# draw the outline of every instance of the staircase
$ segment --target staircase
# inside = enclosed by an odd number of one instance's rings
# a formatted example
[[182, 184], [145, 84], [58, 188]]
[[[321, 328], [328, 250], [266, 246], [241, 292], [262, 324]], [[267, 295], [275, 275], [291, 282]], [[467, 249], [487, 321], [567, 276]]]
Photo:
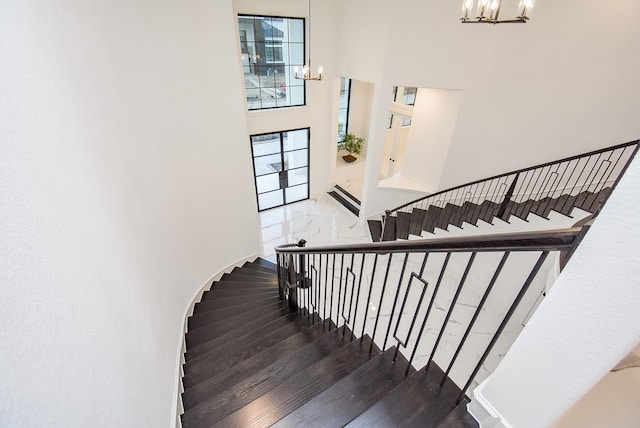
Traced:
[[479, 204], [467, 201], [460, 205], [447, 202], [443, 208], [433, 204], [427, 209], [413, 208], [410, 213], [400, 211], [393, 215], [389, 214], [384, 217], [384, 230], [382, 221], [374, 220], [368, 220], [369, 229], [373, 241], [389, 241], [401, 239], [409, 239], [413, 236], [420, 237], [436, 234], [440, 231], [449, 231], [451, 226], [462, 228], [470, 226], [478, 227], [481, 222], [491, 225], [501, 222], [511, 222], [515, 220], [531, 221], [531, 215], [548, 220], [553, 213], [568, 217], [573, 218], [575, 208], [595, 215], [610, 193], [612, 188], [607, 187], [595, 192], [584, 191], [575, 196], [565, 195], [554, 198], [547, 197], [539, 200], [527, 200], [521, 203], [507, 201], [504, 205], [487, 200]]
[[640, 141], [631, 142], [515, 171], [476, 181], [432, 194], [386, 212], [381, 221], [373, 219], [367, 220], [373, 242], [389, 241], [414, 237], [427, 237], [440, 231], [447, 231], [452, 226], [460, 228], [477, 226], [481, 223], [492, 225], [496, 222], [527, 221], [533, 216], [546, 220], [552, 213], [571, 218], [575, 208], [584, 211], [595, 217], [602, 207], [638, 150]]
[[317, 313], [308, 313], [304, 308], [292, 311], [280, 301], [276, 265], [259, 258], [225, 275], [205, 292], [188, 321], [182, 397], [185, 411], [181, 418], [183, 427], [318, 427], [365, 426], [478, 427], [477, 423], [466, 411], [466, 397], [455, 406], [461, 391], [434, 362], [428, 370], [415, 371], [394, 346], [382, 352], [367, 334], [358, 339], [346, 325], [338, 327], [329, 319], [322, 321]]

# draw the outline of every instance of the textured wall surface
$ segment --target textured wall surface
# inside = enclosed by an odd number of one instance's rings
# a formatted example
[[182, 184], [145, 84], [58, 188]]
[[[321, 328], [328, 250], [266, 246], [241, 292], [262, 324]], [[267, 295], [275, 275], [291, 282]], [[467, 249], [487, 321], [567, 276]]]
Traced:
[[0, 427], [126, 427], [160, 427], [172, 424], [176, 366], [184, 312], [197, 289], [225, 265], [258, 252], [258, 229], [240, 71], [235, 38], [234, 18], [230, 2], [134, 1], [0, 1], [0, 245]]

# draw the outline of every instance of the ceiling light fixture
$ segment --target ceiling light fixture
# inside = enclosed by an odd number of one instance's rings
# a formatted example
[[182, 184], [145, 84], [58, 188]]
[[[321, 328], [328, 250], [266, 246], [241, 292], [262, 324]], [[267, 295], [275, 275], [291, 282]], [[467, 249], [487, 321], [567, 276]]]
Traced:
[[308, 5], [308, 26], [309, 32], [308, 41], [309, 39], [308, 50], [309, 54], [308, 55], [308, 65], [305, 64], [302, 68], [302, 76], [300, 76], [299, 71], [299, 67], [294, 67], [294, 74], [296, 79], [309, 80], [313, 80], [322, 81], [323, 66], [319, 66], [317, 70], [318, 76], [314, 78], [311, 74], [311, 16], [311, 0], [309, 0]]
[[502, 20], [498, 19], [502, 4], [502, 0], [478, 0], [475, 19], [471, 17], [471, 13], [477, 0], [463, 0], [461, 23], [486, 23], [490, 24], [507, 23], [526, 23], [530, 16], [528, 16], [533, 8], [535, 0], [520, 0], [519, 7], [520, 15], [512, 19]]

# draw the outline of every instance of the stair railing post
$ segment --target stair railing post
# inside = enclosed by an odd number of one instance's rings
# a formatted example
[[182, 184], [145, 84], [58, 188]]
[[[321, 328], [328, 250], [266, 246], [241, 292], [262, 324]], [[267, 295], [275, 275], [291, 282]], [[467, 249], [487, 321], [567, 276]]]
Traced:
[[505, 218], [505, 213], [508, 206], [514, 193], [517, 182], [519, 178], [519, 173], [517, 173], [514, 178], [514, 179], [506, 193], [504, 198], [498, 210], [497, 217], [507, 222], [507, 218]]
[[292, 254], [289, 254], [288, 259], [288, 263], [286, 275], [286, 283], [288, 299], [288, 303], [289, 309], [293, 312], [297, 311], [298, 309], [296, 283], [297, 285], [297, 274], [295, 270], [294, 262], [294, 258]]
[[[299, 264], [298, 281], [298, 286], [302, 288], [307, 288], [308, 285], [306, 275], [306, 259], [304, 254], [299, 254]], [[306, 244], [306, 242], [303, 238], [296, 243], [297, 247], [303, 248]]]

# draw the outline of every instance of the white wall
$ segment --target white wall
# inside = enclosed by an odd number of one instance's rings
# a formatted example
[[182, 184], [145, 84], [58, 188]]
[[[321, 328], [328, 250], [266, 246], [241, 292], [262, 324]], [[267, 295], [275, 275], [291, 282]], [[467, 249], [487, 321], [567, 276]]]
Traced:
[[[368, 157], [371, 163], [365, 193], [371, 203], [384, 197], [377, 189], [380, 164], [375, 161], [374, 150], [382, 154], [384, 137], [378, 129], [385, 126], [388, 107], [377, 113], [376, 103], [388, 101], [388, 94], [394, 84], [465, 91], [439, 184], [442, 189], [484, 177], [635, 139], [640, 136], [640, 88], [636, 83], [636, 71], [640, 66], [640, 29], [634, 21], [640, 10], [640, 4], [631, 0], [621, 0], [605, 7], [595, 0], [552, 2], [540, 2], [533, 11], [531, 21], [525, 24], [501, 25], [464, 25], [459, 23], [460, 3], [443, 0], [426, 1], [400, 0], [392, 3], [378, 1], [349, 0], [343, 5], [342, 30], [340, 73], [372, 82], [384, 95], [374, 99]], [[371, 213], [362, 201], [367, 215]]]
[[427, 188], [434, 192], [440, 189], [440, 181], [443, 174], [445, 165], [463, 96], [462, 91], [457, 91], [428, 88], [419, 88], [417, 94], [412, 118], [411, 131], [408, 138], [402, 170], [402, 175]]
[[0, 3], [0, 285], [0, 354], [0, 427], [46, 426], [127, 426], [158, 427], [172, 425], [177, 354], [182, 337], [182, 317], [194, 293], [208, 278], [228, 264], [258, 251], [258, 230], [238, 51], [231, 2], [125, 1], [22, 0]]
[[495, 410], [509, 426], [521, 428], [549, 427], [564, 414], [640, 342], [640, 290], [637, 279], [640, 275], [640, 267], [635, 259], [640, 233], [636, 219], [640, 204], [640, 160], [636, 158], [551, 290], [500, 365], [484, 386], [481, 398]]

